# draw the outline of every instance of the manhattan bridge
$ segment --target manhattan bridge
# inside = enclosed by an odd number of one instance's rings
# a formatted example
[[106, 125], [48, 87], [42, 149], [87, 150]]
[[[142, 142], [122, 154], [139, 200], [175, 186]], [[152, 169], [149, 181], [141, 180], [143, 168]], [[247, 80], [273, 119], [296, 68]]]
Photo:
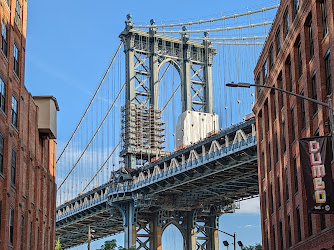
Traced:
[[251, 112], [255, 99], [253, 91], [225, 88], [227, 81], [253, 81], [253, 70], [278, 6], [274, 5], [218, 17], [185, 22], [158, 24], [152, 19], [148, 25], [136, 25], [135, 20], [131, 15], [127, 15], [124, 30], [119, 34], [120, 42], [111, 61], [66, 145], [60, 150], [57, 162], [57, 196], [56, 237], [60, 238], [62, 247], [68, 248], [86, 243], [89, 231], [94, 231], [94, 240], [124, 232], [124, 247], [140, 249], [162, 249], [161, 242], [163, 232], [170, 225], [175, 225], [182, 235], [184, 249], [219, 249], [218, 233], [219, 215], [233, 212], [240, 207], [240, 201], [258, 196], [258, 183], [255, 120]]

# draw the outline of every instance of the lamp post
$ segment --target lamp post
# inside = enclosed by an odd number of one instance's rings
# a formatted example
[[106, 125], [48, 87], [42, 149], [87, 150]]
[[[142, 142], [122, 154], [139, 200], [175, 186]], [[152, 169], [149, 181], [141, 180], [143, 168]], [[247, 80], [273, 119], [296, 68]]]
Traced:
[[286, 90], [270, 86], [257, 84], [243, 83], [242, 82], [238, 83], [231, 82], [226, 84], [227, 87], [237, 87], [250, 88], [251, 86], [263, 88], [266, 88], [285, 93], [289, 95], [295, 96], [302, 99], [312, 102], [325, 107], [329, 109], [329, 113], [330, 131], [332, 147], [333, 161], [334, 159], [334, 116], [333, 118], [334, 113], [332, 105], [332, 101], [330, 97], [328, 100], [328, 103], [326, 103], [307, 97], [293, 92], [287, 91]]
[[[236, 237], [235, 232], [233, 235], [218, 229], [213, 227], [208, 226], [204, 226], [196, 225], [196, 227], [207, 228], [216, 230], [225, 234], [234, 238], [233, 239], [234, 250], [236, 250]], [[223, 244], [228, 247], [229, 243], [227, 241], [223, 241]], [[238, 240], [238, 245], [239, 243], [240, 242], [242, 244], [240, 240], [239, 242]]]

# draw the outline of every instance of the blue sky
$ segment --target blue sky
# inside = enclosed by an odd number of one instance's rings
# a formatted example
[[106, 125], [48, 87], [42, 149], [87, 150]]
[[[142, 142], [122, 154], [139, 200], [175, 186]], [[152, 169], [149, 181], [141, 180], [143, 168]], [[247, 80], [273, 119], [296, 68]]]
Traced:
[[[277, 0], [266, 1], [262, 0], [214, 1], [185, 0], [155, 1], [151, 0], [147, 1], [110, 1], [105, 0], [91, 1], [60, 0], [56, 1], [35, 0], [28, 3], [28, 20], [26, 50], [26, 69], [25, 84], [32, 95], [52, 95], [57, 98], [60, 108], [58, 115], [58, 145], [63, 145], [68, 139], [74, 129], [98, 84], [119, 42], [118, 34], [124, 29], [125, 17], [128, 13], [132, 14], [135, 24], [148, 24], [151, 18], [155, 19], [158, 25], [161, 22], [166, 23], [204, 19], [235, 13], [239, 13], [277, 4]], [[223, 215], [220, 221], [220, 229], [231, 233], [236, 232], [238, 238], [247, 244], [253, 244], [261, 241], [258, 200], [242, 203], [241, 210], [235, 214]], [[175, 235], [174, 231], [163, 237], [168, 240]], [[93, 244], [93, 249], [100, 246], [101, 242]], [[220, 242], [228, 239], [222, 236]], [[252, 70], [248, 73], [252, 75]], [[243, 79], [249, 81], [253, 79]]]

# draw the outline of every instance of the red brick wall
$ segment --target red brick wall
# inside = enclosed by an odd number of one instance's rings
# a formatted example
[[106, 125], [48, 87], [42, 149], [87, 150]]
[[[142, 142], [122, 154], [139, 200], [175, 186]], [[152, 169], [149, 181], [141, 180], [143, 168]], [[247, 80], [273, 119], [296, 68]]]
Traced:
[[[306, 198], [299, 153], [298, 138], [313, 136], [318, 128], [320, 135], [328, 135], [329, 129], [327, 122], [328, 116], [328, 109], [318, 105], [318, 112], [313, 116], [312, 103], [305, 101], [305, 111], [306, 127], [302, 129], [301, 108], [301, 102], [299, 98], [283, 94], [284, 108], [280, 106], [281, 92], [273, 94], [267, 89], [263, 89], [256, 95], [257, 101], [254, 107], [254, 112], [256, 116], [257, 128], [261, 127], [259, 123], [262, 121], [262, 130], [258, 129], [257, 134], [258, 142], [259, 186], [261, 206], [261, 216], [262, 236], [264, 249], [285, 249], [289, 248], [287, 216], [291, 216], [291, 233], [292, 249], [315, 249], [328, 248], [334, 246], [334, 215], [325, 215], [327, 229], [321, 231], [320, 222], [320, 215], [312, 214], [312, 237], [308, 232], [308, 214], [306, 204]], [[268, 74], [266, 85], [280, 88], [278, 78], [282, 74], [283, 89], [289, 90], [288, 81], [288, 72], [285, 63], [289, 55], [291, 59], [292, 79], [292, 92], [300, 94], [303, 90], [305, 96], [312, 97], [311, 80], [314, 71], [316, 76], [316, 88], [318, 100], [327, 102], [325, 87], [324, 55], [330, 49], [331, 70], [333, 79], [334, 73], [334, 51], [333, 0], [327, 0], [328, 32], [326, 37], [322, 37], [322, 28], [320, 5], [319, 0], [300, 1], [300, 7], [296, 16], [293, 15], [293, 0], [282, 0], [275, 20], [254, 72], [255, 78], [260, 72], [262, 85], [262, 64], [268, 56], [269, 48], [271, 44], [275, 45], [275, 35], [279, 26], [281, 33], [281, 49], [277, 56], [274, 45], [274, 65]], [[314, 57], [310, 59], [308, 29], [305, 25], [308, 21], [311, 12], [314, 46]], [[289, 32], [286, 38], [283, 37], [283, 14], [288, 7], [290, 25]], [[299, 78], [298, 65], [298, 59], [296, 43], [299, 36], [301, 43], [302, 64], [303, 74]], [[298, 240], [296, 207], [300, 208], [301, 232], [301, 241]], [[295, 193], [295, 177], [293, 163], [296, 156], [298, 191]], [[271, 199], [270, 190], [270, 185], [273, 185], [273, 213], [269, 208]], [[295, 141], [292, 136], [292, 122], [291, 107], [294, 111], [293, 116], [295, 131]], [[280, 221], [282, 221], [283, 229], [283, 247], [280, 243]], [[275, 132], [278, 137], [278, 162], [276, 162]], [[285, 167], [287, 171], [287, 179], [289, 195], [288, 201], [286, 195]], [[281, 207], [278, 202], [279, 190], [281, 194]], [[286, 152], [283, 152], [283, 143], [284, 139], [286, 144]], [[262, 150], [264, 154], [264, 166], [262, 166]], [[283, 134], [283, 120], [285, 125], [285, 138]], [[266, 195], [266, 208], [264, 204], [264, 190]], [[268, 115], [264, 102], [268, 102]], [[269, 246], [267, 245], [266, 232], [268, 232], [268, 238]], [[270, 157], [268, 146], [270, 142], [271, 148]], [[332, 79], [332, 92], [334, 92], [334, 83]], [[269, 156], [272, 166], [270, 171], [269, 164]], [[276, 111], [272, 108], [276, 102]], [[279, 176], [279, 186], [276, 180]], [[268, 119], [270, 127], [266, 125]], [[261, 141], [261, 132], [264, 137]], [[276, 112], [276, 119], [273, 117]], [[265, 178], [261, 179], [264, 173]]]
[[[4, 170], [3, 175], [0, 175], [0, 199], [2, 203], [1, 210], [0, 245], [0, 249], [54, 249], [55, 235], [55, 209], [56, 205], [55, 162], [56, 142], [48, 138], [40, 137], [37, 126], [38, 112], [38, 108], [34, 102], [32, 96], [26, 89], [24, 85], [25, 48], [27, 0], [19, 0], [22, 6], [21, 29], [20, 31], [14, 23], [15, 11], [15, 0], [9, 0], [9, 7], [4, 1], [0, 1], [0, 20], [4, 20], [8, 27], [8, 52], [7, 59], [1, 51], [0, 54], [0, 75], [6, 85], [6, 94], [5, 113], [0, 109], [0, 132], [4, 139], [4, 157], [3, 162]], [[18, 124], [16, 129], [11, 123], [11, 98], [13, 94], [18, 102]], [[19, 49], [20, 70], [18, 77], [13, 73], [13, 47], [15, 41]], [[9, 210], [11, 206], [14, 210], [14, 239], [13, 246], [9, 246], [8, 238], [9, 234]], [[14, 186], [10, 182], [12, 149], [16, 150], [16, 182]], [[21, 225], [23, 216], [24, 218], [23, 229]]]

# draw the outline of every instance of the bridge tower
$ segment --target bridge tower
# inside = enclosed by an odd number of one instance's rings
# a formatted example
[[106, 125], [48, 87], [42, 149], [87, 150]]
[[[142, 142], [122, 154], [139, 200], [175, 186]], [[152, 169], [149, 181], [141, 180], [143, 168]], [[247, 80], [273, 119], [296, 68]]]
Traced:
[[[212, 66], [212, 61], [216, 51], [207, 38], [207, 32], [202, 43], [191, 41], [184, 26], [181, 38], [177, 38], [158, 34], [153, 20], [151, 20], [151, 27], [148, 32], [135, 29], [131, 15], [127, 15], [126, 26], [120, 37], [123, 42], [126, 59], [126, 102], [123, 108], [123, 147], [120, 155], [125, 158], [125, 167], [130, 170], [136, 168], [136, 164], [139, 159], [149, 160], [154, 157], [164, 155], [161, 145], [163, 141], [163, 132], [161, 118], [161, 112], [158, 105], [159, 93], [159, 71], [165, 63], [169, 63], [176, 68], [180, 76], [181, 82], [181, 90], [182, 112], [204, 113], [209, 115], [213, 113]], [[201, 211], [204, 209], [194, 208], [186, 211], [181, 207], [174, 206], [172, 212], [170, 208], [160, 209], [151, 213], [140, 214], [143, 204], [137, 204], [135, 196], [132, 200], [121, 203], [110, 201], [111, 205], [117, 207], [123, 215], [125, 232], [125, 247], [129, 248], [137, 245], [138, 249], [161, 249], [161, 240], [163, 231], [171, 222], [178, 227], [184, 238], [184, 249], [190, 250], [201, 249], [213, 250], [218, 248], [218, 221], [220, 210]], [[196, 227], [199, 223], [203, 227]], [[197, 237], [198, 233], [202, 237]]]

